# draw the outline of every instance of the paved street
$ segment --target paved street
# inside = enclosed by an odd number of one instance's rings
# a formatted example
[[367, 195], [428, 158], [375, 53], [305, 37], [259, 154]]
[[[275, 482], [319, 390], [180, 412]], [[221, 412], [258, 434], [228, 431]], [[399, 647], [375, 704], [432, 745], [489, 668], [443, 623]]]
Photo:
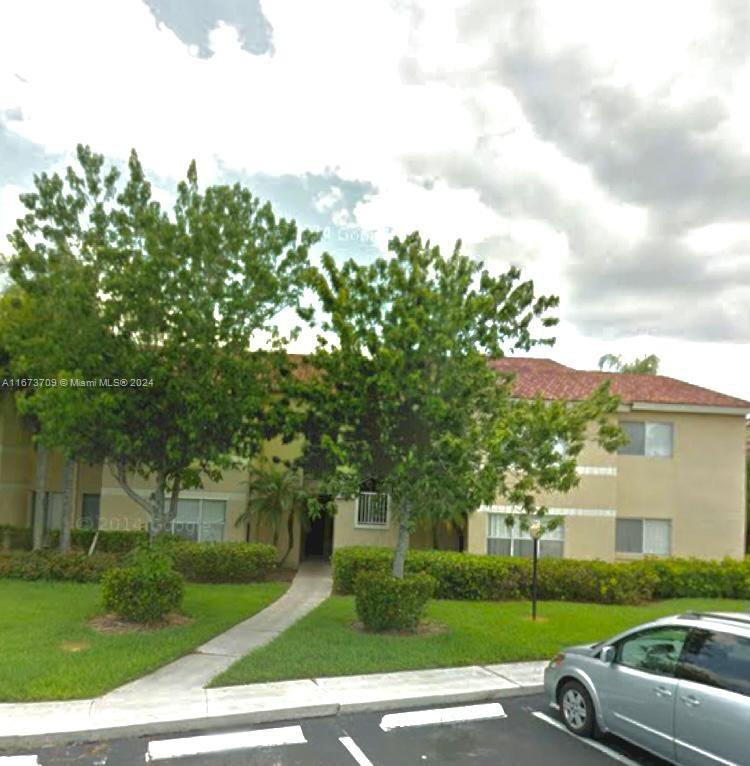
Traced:
[[[594, 743], [580, 740], [561, 730], [555, 712], [548, 709], [542, 695], [503, 698], [500, 702], [448, 708], [361, 714], [296, 721], [171, 738], [140, 738], [39, 750], [31, 755], [0, 761], [0, 766], [130, 766], [148, 762], [179, 766], [406, 766], [413, 764], [475, 764], [479, 766], [525, 766], [529, 764], [569, 764], [573, 766], [605, 766], [618, 763], [628, 766], [665, 766], [664, 762], [613, 738]], [[478, 719], [449, 722], [450, 718], [467, 719]]]

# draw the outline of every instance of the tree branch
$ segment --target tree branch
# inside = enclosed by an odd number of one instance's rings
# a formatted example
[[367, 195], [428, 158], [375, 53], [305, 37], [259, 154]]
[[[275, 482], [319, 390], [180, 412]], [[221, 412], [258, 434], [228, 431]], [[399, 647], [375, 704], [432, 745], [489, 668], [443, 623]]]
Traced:
[[130, 487], [127, 481], [127, 474], [124, 463], [121, 460], [116, 463], [108, 462], [112, 475], [129, 498], [135, 502], [145, 510], [152, 520], [155, 516], [154, 507], [150, 500], [140, 495]]

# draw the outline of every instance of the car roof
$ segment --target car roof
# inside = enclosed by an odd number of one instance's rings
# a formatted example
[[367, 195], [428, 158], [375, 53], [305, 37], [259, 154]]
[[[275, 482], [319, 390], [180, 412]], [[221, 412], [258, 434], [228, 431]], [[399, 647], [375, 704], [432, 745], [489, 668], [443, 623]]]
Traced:
[[750, 636], [750, 612], [724, 612], [692, 611], [659, 620], [659, 622], [672, 622], [676, 620], [682, 623], [686, 622], [695, 627], [707, 627], [737, 634]]

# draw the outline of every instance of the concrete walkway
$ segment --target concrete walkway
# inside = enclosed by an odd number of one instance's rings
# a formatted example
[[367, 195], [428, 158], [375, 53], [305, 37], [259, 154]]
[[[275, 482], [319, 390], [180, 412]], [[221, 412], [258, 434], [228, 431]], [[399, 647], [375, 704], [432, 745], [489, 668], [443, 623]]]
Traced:
[[162, 667], [153, 673], [120, 687], [101, 698], [119, 704], [134, 704], [137, 708], [150, 698], [177, 698], [184, 693], [200, 690], [214, 678], [247, 653], [269, 642], [321, 603], [330, 595], [332, 584], [330, 565], [324, 562], [308, 561], [302, 563], [288, 591], [276, 601], [252, 617], [236, 625], [197, 648], [190, 654]]
[[328, 678], [321, 678], [210, 689], [195, 688], [179, 693], [167, 693], [153, 686], [147, 697], [119, 696], [115, 693], [94, 699], [63, 702], [0, 704], [0, 749], [28, 749], [45, 746], [134, 736], [168, 734], [190, 731], [212, 730], [225, 726], [248, 725], [360, 712], [394, 710], [433, 704], [451, 705], [485, 701], [523, 694], [537, 693], [542, 689], [544, 661]]

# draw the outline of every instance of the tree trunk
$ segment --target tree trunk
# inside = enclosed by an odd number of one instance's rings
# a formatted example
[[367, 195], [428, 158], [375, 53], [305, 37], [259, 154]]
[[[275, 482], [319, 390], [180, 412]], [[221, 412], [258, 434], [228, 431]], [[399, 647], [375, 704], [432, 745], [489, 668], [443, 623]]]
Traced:
[[432, 542], [432, 550], [439, 550], [439, 522], [436, 521], [431, 524]]
[[179, 496], [181, 489], [181, 477], [178, 476], [174, 479], [171, 491], [169, 506], [167, 514], [167, 524], [171, 530], [171, 525], [177, 517]]
[[151, 495], [151, 503], [152, 507], [150, 529], [150, 541], [153, 542], [154, 538], [168, 531], [168, 524], [166, 510], [166, 485], [165, 479], [162, 474], [157, 474], [157, 481], [156, 486]]
[[48, 454], [47, 448], [40, 444], [36, 445], [35, 490], [34, 515], [32, 535], [32, 545], [34, 550], [40, 550], [43, 544], [44, 528], [44, 519], [46, 488], [47, 484]]
[[399, 521], [399, 531], [397, 544], [394, 556], [392, 572], [393, 576], [397, 578], [404, 578], [404, 571], [406, 555], [408, 550], [410, 537], [409, 520], [407, 513], [401, 513]]
[[149, 519], [149, 536], [150, 542], [159, 532], [166, 531], [165, 499], [166, 495], [166, 477], [164, 473], [157, 473], [156, 480], [156, 487], [149, 498], [143, 497], [129, 486], [126, 465], [121, 462], [109, 464], [111, 472], [126, 495], [145, 511]]
[[283, 565], [292, 550], [294, 543], [294, 523], [296, 515], [294, 510], [290, 509], [287, 521], [287, 530], [288, 534], [287, 543], [287, 548], [284, 554], [279, 561], [279, 566]]
[[73, 500], [75, 473], [77, 465], [76, 461], [67, 458], [64, 466], [63, 483], [62, 516], [59, 543], [59, 550], [64, 553], [70, 551], [71, 545], [71, 531], [73, 511]]

